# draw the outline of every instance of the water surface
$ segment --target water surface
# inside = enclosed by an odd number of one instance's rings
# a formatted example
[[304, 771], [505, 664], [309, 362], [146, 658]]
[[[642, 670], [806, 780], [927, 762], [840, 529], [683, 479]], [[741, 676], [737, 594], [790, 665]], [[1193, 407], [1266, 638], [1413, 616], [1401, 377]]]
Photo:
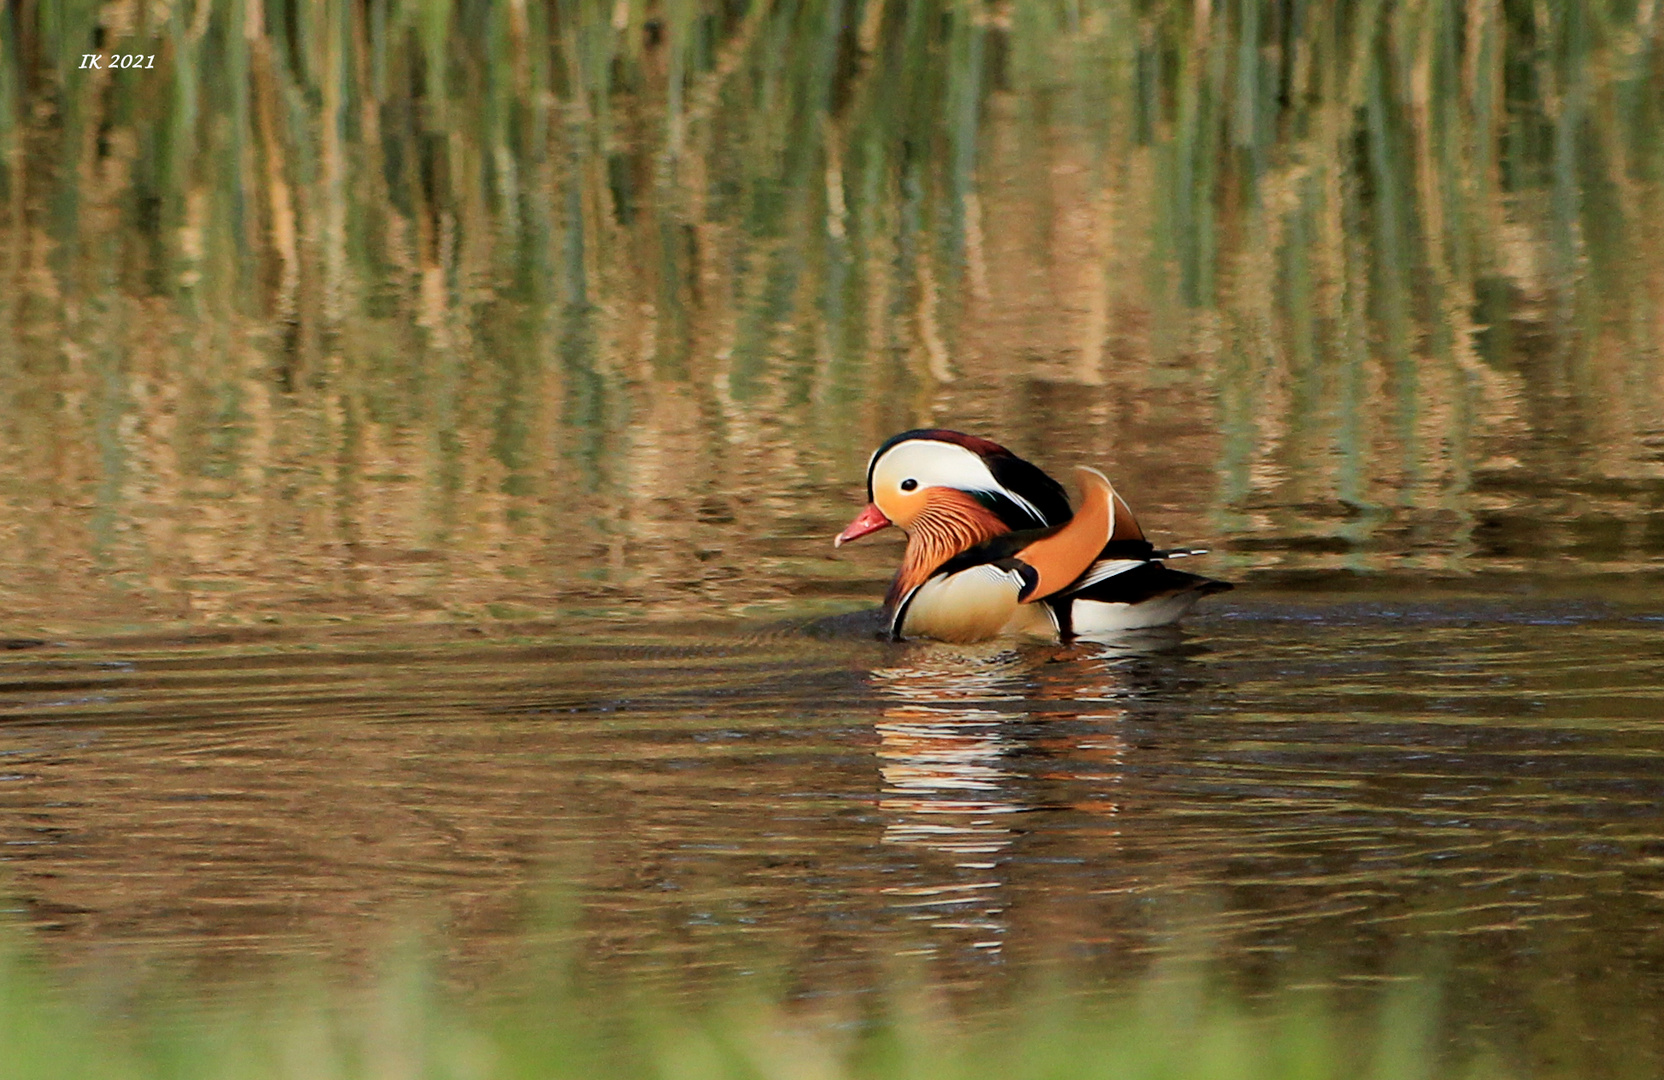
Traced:
[[[897, 956], [924, 957], [932, 976], [969, 991], [1048, 971], [1111, 984], [1139, 976], [1160, 956], [1211, 954], [1245, 984], [1375, 982], [1431, 966], [1443, 975], [1455, 1025], [1515, 1047], [1591, 1039], [1663, 1005], [1657, 925], [1664, 912], [1660, 606], [1494, 595], [1421, 598], [1282, 594], [1220, 604], [1178, 632], [1074, 648], [902, 645], [739, 620], [643, 627], [506, 625], [484, 632], [251, 632], [65, 642], [5, 656], [0, 808], [12, 895], [55, 953], [78, 965], [139, 956], [210, 973], [264, 968], [276, 957], [361, 958], [381, 947], [400, 917], [434, 935], [466, 982], [523, 969], [529, 942], [564, 942], [592, 962], [682, 989], [776, 963], [802, 991], [847, 995], [885, 985]], [[552, 886], [567, 889], [568, 916], [550, 924]]]

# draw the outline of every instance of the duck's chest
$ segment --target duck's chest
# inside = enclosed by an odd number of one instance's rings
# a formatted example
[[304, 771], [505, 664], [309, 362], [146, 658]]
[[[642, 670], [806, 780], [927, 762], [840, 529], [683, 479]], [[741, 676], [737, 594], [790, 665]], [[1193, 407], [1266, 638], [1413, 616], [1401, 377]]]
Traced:
[[1058, 630], [1046, 604], [1022, 604], [1018, 599], [1024, 584], [1021, 574], [990, 564], [928, 579], [902, 601], [898, 630], [903, 638], [924, 637], [955, 643], [976, 642], [1007, 635], [1035, 636], [1055, 640]]

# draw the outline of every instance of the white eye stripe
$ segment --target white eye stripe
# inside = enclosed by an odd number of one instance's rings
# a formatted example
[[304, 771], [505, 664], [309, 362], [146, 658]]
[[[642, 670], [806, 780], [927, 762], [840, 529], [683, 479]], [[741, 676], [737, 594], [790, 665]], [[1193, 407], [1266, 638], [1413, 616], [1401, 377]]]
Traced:
[[964, 447], [944, 442], [919, 440], [898, 444], [873, 464], [872, 476], [875, 492], [879, 486], [899, 489], [904, 480], [911, 479], [921, 486], [946, 486], [968, 491], [1000, 489], [988, 467], [981, 457]]
[[[923, 486], [944, 486], [972, 493], [986, 493], [1002, 497], [1029, 516], [1034, 526], [1041, 527], [1050, 524], [1044, 514], [1029, 499], [999, 483], [986, 462], [981, 456], [961, 445], [918, 438], [897, 445], [869, 462], [869, 484], [874, 498], [880, 498], [883, 491], [911, 491]], [[914, 481], [914, 488], [903, 486], [909, 481]]]

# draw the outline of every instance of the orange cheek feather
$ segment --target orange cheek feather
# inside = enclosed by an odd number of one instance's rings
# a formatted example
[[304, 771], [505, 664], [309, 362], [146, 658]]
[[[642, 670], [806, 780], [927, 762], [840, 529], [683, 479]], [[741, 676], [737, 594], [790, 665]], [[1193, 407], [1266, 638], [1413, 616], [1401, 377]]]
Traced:
[[962, 494], [952, 489], [936, 487], [922, 487], [910, 492], [894, 490], [883, 493], [884, 505], [882, 511], [890, 522], [905, 530], [911, 530], [918, 521], [919, 517], [929, 509], [933, 498]]

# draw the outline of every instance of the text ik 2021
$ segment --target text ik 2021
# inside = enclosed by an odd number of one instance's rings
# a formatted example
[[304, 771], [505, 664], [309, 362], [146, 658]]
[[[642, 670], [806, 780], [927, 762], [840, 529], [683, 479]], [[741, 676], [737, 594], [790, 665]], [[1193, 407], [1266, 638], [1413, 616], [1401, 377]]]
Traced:
[[154, 68], [154, 54], [123, 54], [106, 57], [101, 54], [83, 54], [80, 69], [95, 69], [99, 70], [123, 68]]

